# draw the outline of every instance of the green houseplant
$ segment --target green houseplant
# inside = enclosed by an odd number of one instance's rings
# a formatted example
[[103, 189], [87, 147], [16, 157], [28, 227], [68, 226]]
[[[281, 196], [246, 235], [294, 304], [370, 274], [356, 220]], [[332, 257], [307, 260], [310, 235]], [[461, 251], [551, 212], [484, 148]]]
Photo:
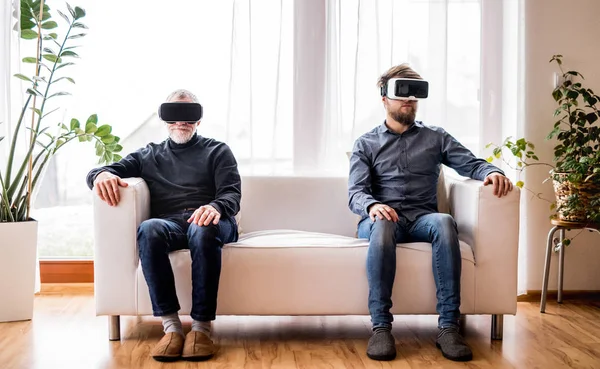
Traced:
[[[99, 125], [97, 114], [91, 114], [84, 122], [74, 118], [66, 123], [56, 119], [52, 113], [60, 109], [55, 103], [61, 96], [70, 95], [60, 87], [76, 82], [65, 73], [78, 55], [76, 51], [78, 40], [85, 36], [87, 27], [82, 21], [86, 14], [83, 9], [66, 4], [68, 12], [56, 11], [60, 16], [59, 22], [66, 22], [66, 32], [62, 38], [52, 31], [59, 25], [52, 17], [50, 7], [41, 0], [20, 0], [20, 10], [13, 13], [16, 20], [14, 30], [20, 33], [21, 38], [35, 42], [36, 56], [27, 56], [22, 59], [23, 66], [35, 67], [31, 76], [16, 73], [15, 77], [28, 83], [26, 98], [14, 127], [11, 137], [0, 137], [0, 141], [8, 146], [8, 158], [5, 169], [3, 162], [0, 171], [0, 248], [0, 293], [9, 304], [0, 304], [0, 322], [32, 319], [33, 313], [33, 303], [35, 284], [37, 244], [37, 222], [29, 217], [36, 187], [40, 184], [46, 167], [57, 151], [69, 142], [94, 142], [99, 163], [109, 163], [119, 160], [122, 148], [110, 125]], [[17, 152], [17, 146], [24, 147], [23, 152]]]
[[[528, 167], [536, 165], [546, 166], [550, 169], [547, 180], [552, 180], [555, 192], [555, 201], [551, 201], [551, 209], [556, 211], [555, 217], [561, 220], [590, 224], [600, 224], [600, 128], [598, 124], [600, 115], [600, 96], [596, 95], [592, 89], [583, 86], [584, 77], [577, 71], [569, 70], [565, 72], [563, 68], [562, 55], [554, 55], [550, 61], [556, 63], [562, 75], [561, 82], [552, 92], [552, 96], [557, 105], [554, 112], [555, 122], [547, 136], [548, 140], [556, 139], [556, 144], [553, 149], [554, 159], [552, 163], [540, 162], [535, 152], [534, 144], [524, 138], [513, 141], [509, 136], [501, 145], [489, 144], [488, 147], [493, 146], [493, 155], [488, 160], [500, 159], [508, 162], [504, 156], [507, 151], [514, 160], [519, 173]], [[523, 181], [518, 181], [516, 186], [523, 187]]]
[[[118, 137], [111, 133], [112, 129], [109, 125], [99, 125], [97, 114], [91, 114], [84, 123], [74, 118], [67, 123], [54, 121], [45, 125], [51, 118], [50, 114], [59, 109], [47, 112], [48, 102], [60, 96], [69, 95], [67, 91], [57, 91], [58, 87], [64, 82], [76, 83], [73, 79], [65, 75], [68, 68], [74, 64], [72, 61], [79, 56], [74, 50], [79, 46], [72, 44], [85, 35], [86, 25], [81, 21], [85, 16], [85, 11], [78, 7], [73, 8], [67, 3], [68, 13], [56, 11], [68, 25], [65, 35], [60, 40], [56, 33], [51, 31], [59, 26], [52, 18], [49, 6], [42, 1], [22, 0], [17, 30], [19, 30], [23, 39], [36, 41], [37, 55], [23, 58], [22, 62], [35, 64], [34, 75], [30, 77], [17, 73], [15, 77], [30, 83], [27, 93], [27, 97], [15, 126], [12, 140], [8, 142], [9, 148], [8, 162], [5, 170], [0, 169], [1, 200], [0, 205], [0, 222], [17, 222], [29, 219], [32, 196], [46, 165], [59, 149], [69, 142], [75, 140], [82, 142], [93, 141], [101, 163], [110, 163], [121, 158], [117, 153], [122, 150]], [[16, 163], [15, 150], [18, 138], [25, 128], [28, 132], [28, 149], [23, 159]], [[32, 122], [26, 127], [29, 118]]]

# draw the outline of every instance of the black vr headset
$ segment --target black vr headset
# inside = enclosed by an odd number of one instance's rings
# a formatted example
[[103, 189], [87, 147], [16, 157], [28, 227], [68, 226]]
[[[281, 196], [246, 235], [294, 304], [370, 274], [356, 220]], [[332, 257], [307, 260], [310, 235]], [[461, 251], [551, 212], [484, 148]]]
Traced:
[[184, 122], [191, 124], [198, 122], [203, 117], [203, 108], [199, 103], [181, 102], [169, 102], [161, 104], [158, 112], [159, 118], [169, 124], [172, 124], [176, 122]]
[[402, 100], [413, 100], [424, 99], [428, 97], [428, 82], [424, 80], [405, 78], [391, 78], [387, 83], [387, 85], [381, 86], [381, 96], [386, 96], [391, 99]]

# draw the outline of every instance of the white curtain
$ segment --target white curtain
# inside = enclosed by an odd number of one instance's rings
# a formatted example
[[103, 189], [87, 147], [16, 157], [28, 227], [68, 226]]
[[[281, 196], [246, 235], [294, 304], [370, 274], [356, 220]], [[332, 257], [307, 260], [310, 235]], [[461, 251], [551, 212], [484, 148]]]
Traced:
[[0, 165], [5, 169], [7, 157], [9, 136], [11, 132], [11, 128], [16, 121], [20, 112], [21, 100], [20, 85], [19, 80], [12, 76], [19, 71], [19, 34], [15, 31], [16, 19], [12, 14], [19, 11], [19, 1], [13, 1], [1, 1], [0, 6], [0, 50], [3, 50], [0, 54], [0, 137], [5, 136], [4, 140], [0, 142]]
[[[0, 2], [0, 50], [3, 50], [0, 54], [0, 137], [5, 137], [0, 143], [0, 166], [4, 173], [6, 168], [9, 148], [9, 141], [12, 141], [12, 135], [14, 126], [21, 111], [23, 102], [22, 85], [13, 75], [20, 72], [20, 54], [18, 25], [17, 22], [20, 12], [20, 4], [18, 0]], [[41, 287], [40, 279], [39, 258], [36, 261], [36, 272], [34, 293], [39, 292]], [[17, 149], [17, 154], [22, 153], [25, 147], [21, 145]], [[26, 145], [26, 141], [18, 141]]]
[[345, 158], [344, 152], [350, 150], [355, 139], [383, 122], [385, 114], [376, 83], [380, 75], [392, 66], [407, 62], [430, 83], [430, 94], [428, 99], [420, 101], [417, 119], [429, 125], [442, 126], [475, 152], [479, 152], [479, 100], [478, 95], [480, 80], [480, 1], [460, 1], [446, 0], [424, 1], [398, 0], [328, 0], [327, 4], [326, 91], [325, 133], [322, 144], [325, 148], [327, 165], [340, 165]]
[[[301, 175], [348, 175], [347, 154], [356, 138], [383, 122], [385, 115], [376, 83], [380, 75], [392, 66], [407, 62], [430, 83], [430, 97], [420, 102], [417, 118], [427, 124], [443, 127], [479, 156], [487, 155], [482, 148], [489, 141], [496, 141], [516, 127], [516, 109], [507, 109], [509, 101], [516, 103], [512, 58], [511, 25], [487, 21], [486, 14], [503, 17], [515, 3], [492, 0], [174, 0], [149, 4], [141, 0], [119, 1], [79, 0], [71, 5], [86, 9], [87, 37], [78, 39], [76, 66], [61, 70], [76, 81], [75, 85], [66, 84], [62, 87], [74, 95], [55, 99], [60, 109], [55, 115], [55, 121], [84, 120], [92, 113], [98, 114], [100, 124], [112, 124], [114, 133], [122, 138], [125, 154], [153, 141], [162, 141], [168, 134], [154, 112], [172, 90], [186, 88], [196, 93], [206, 112], [198, 133], [226, 142], [233, 149], [242, 174]], [[86, 174], [96, 163], [93, 147], [76, 143], [64, 148], [46, 177], [37, 205], [44, 207], [90, 203], [89, 190], [82, 184]], [[56, 31], [61, 36], [65, 31], [62, 20], [53, 13], [60, 26]], [[66, 10], [62, 3], [50, 3], [52, 10]], [[30, 56], [31, 50], [24, 47], [21, 56]], [[497, 44], [489, 44], [490, 36]]]

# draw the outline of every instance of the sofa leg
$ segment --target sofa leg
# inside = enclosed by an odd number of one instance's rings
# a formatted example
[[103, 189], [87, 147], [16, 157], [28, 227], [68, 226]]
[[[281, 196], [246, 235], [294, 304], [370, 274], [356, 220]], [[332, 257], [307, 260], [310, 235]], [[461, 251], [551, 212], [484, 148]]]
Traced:
[[109, 316], [109, 340], [112, 341], [116, 341], [120, 340], [120, 317], [119, 315], [115, 315], [113, 316]]
[[492, 340], [502, 340], [503, 338], [503, 315], [501, 314], [494, 314], [496, 315], [492, 315], [491, 330], [491, 336]]

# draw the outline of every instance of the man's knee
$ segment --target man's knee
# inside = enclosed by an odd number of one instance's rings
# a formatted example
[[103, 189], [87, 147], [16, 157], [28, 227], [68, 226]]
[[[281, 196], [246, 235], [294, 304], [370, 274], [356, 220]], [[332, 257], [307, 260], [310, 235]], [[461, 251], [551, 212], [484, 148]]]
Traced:
[[395, 247], [396, 242], [395, 238], [395, 234], [397, 225], [395, 222], [384, 219], [377, 219], [372, 225], [370, 237], [370, 244], [374, 246], [383, 247]]
[[441, 213], [436, 213], [432, 224], [437, 232], [450, 233], [456, 233], [457, 227], [456, 223], [453, 217], [449, 214]]
[[219, 230], [218, 226], [211, 223], [206, 226], [200, 226], [195, 224], [191, 224], [188, 233], [188, 241], [190, 249], [208, 249], [222, 246], [221, 245], [221, 241], [219, 235]]
[[143, 221], [139, 226], [137, 232], [137, 236], [138, 240], [143, 237], [143, 238], [147, 238], [151, 239], [160, 237], [164, 236], [165, 232], [165, 226], [163, 221], [159, 219], [153, 218]]

